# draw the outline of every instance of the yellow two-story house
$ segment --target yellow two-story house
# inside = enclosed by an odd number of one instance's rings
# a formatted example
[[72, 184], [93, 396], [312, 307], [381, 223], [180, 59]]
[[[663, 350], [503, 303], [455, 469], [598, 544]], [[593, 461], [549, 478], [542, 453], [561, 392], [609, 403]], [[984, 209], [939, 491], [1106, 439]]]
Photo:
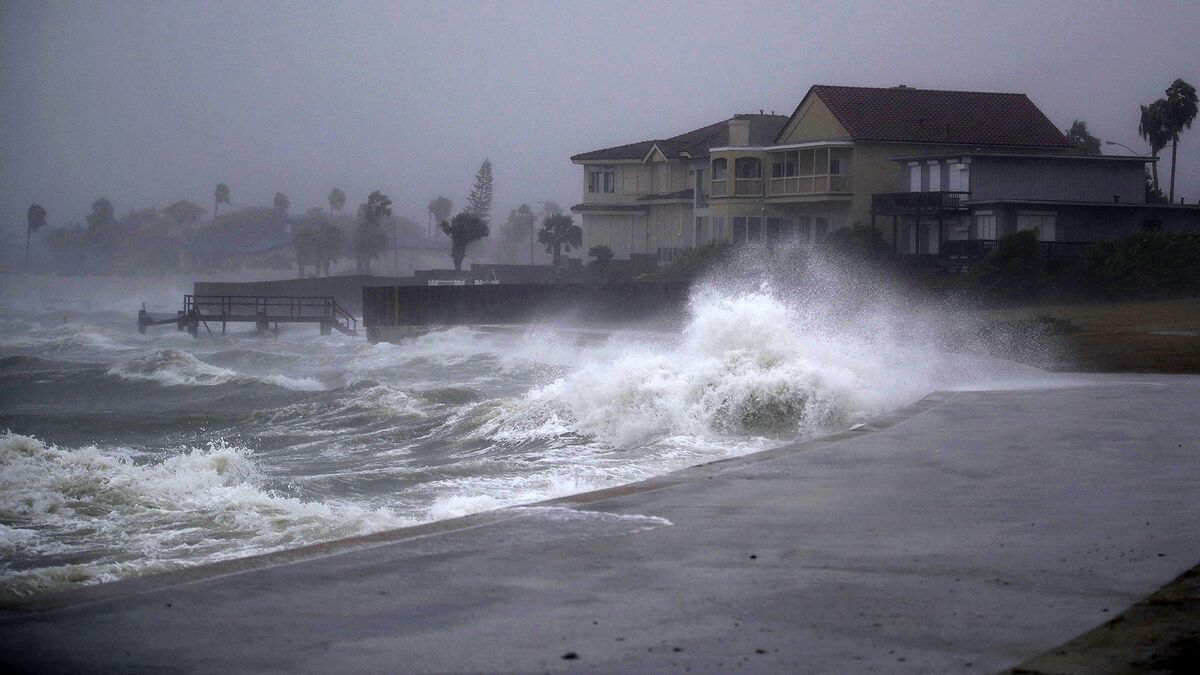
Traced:
[[[907, 87], [877, 88], [816, 85], [809, 90], [790, 117], [745, 114], [671, 139], [643, 142], [576, 155], [572, 160], [584, 166], [584, 201], [572, 209], [583, 216], [585, 245], [606, 244], [621, 258], [644, 253], [668, 261], [681, 249], [717, 240], [768, 241], [786, 237], [812, 243], [834, 229], [871, 221], [872, 194], [892, 192], [913, 167], [894, 160], [898, 157], [985, 151], [1060, 153], [1070, 151], [1070, 142], [1024, 94], [927, 90]], [[969, 192], [969, 165], [948, 168], [931, 161], [915, 166], [931, 187]], [[674, 210], [658, 212], [655, 206], [675, 206]]]

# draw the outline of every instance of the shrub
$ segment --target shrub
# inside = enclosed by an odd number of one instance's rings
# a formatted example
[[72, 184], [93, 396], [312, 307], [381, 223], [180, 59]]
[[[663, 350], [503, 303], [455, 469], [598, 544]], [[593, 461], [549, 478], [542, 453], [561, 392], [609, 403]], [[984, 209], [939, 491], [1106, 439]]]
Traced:
[[1077, 282], [1087, 294], [1110, 299], [1180, 295], [1200, 292], [1200, 234], [1188, 233], [1164, 233], [1156, 231], [1143, 231], [1116, 241], [1099, 243], [1088, 249], [1076, 272]]
[[1001, 300], [1019, 300], [1034, 299], [1047, 290], [1050, 284], [1045, 262], [1041, 254], [1036, 230], [1021, 230], [1000, 238], [996, 248], [962, 276], [961, 282], [967, 289], [975, 291], [990, 299]]

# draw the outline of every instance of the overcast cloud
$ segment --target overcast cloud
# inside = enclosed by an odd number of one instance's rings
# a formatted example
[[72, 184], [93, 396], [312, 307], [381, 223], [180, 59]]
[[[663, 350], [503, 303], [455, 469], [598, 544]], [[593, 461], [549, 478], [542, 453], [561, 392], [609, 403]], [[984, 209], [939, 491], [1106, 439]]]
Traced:
[[[183, 197], [210, 208], [214, 183], [229, 183], [235, 206], [268, 205], [276, 189], [289, 195], [294, 210], [323, 205], [331, 187], [342, 187], [355, 205], [376, 188], [394, 197], [397, 213], [423, 220], [427, 201], [442, 193], [461, 205], [482, 159], [494, 162], [497, 215], [520, 202], [551, 198], [567, 205], [580, 201], [580, 170], [567, 159], [576, 152], [674, 134], [740, 113], [762, 109], [789, 113], [814, 83], [1026, 92], [1061, 129], [1084, 118], [1095, 135], [1144, 150], [1136, 132], [1139, 105], [1155, 99], [1178, 76], [1200, 87], [1200, 2], [882, 3], [608, 2], [275, 3], [271, 2], [8, 2], [0, 3], [0, 212], [4, 226], [23, 231], [26, 207], [35, 200], [48, 208], [51, 225], [82, 221], [92, 199], [106, 195], [122, 215], [132, 208], [166, 205]], [[1200, 198], [1200, 129], [1199, 125], [1182, 138], [1177, 193], [1193, 203]]]

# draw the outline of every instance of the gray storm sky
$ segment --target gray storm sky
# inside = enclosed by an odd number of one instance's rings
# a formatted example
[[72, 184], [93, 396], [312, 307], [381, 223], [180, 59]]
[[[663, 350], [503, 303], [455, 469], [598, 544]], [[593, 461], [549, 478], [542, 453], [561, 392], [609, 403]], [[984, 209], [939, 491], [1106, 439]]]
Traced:
[[[565, 2], [280, 3], [270, 2], [4, 2], [0, 14], [0, 223], [20, 232], [30, 202], [43, 203], [52, 225], [82, 221], [92, 199], [106, 195], [119, 213], [187, 198], [210, 209], [215, 182], [229, 183], [235, 206], [268, 205], [276, 189], [288, 194], [294, 211], [324, 204], [331, 186], [344, 188], [353, 207], [375, 188], [393, 196], [397, 212], [424, 221], [427, 201], [441, 193], [462, 205], [481, 160], [491, 158], [495, 175], [495, 221], [520, 202], [551, 198], [567, 206], [580, 200], [580, 170], [567, 159], [576, 152], [682, 132], [738, 113], [764, 109], [789, 114], [813, 83], [1026, 92], [1060, 128], [1084, 118], [1095, 135], [1144, 150], [1136, 132], [1139, 105], [1157, 98], [1175, 77], [1200, 86], [1200, 2], [951, 2]], [[1200, 128], [1199, 124], [1182, 138], [1177, 193], [1193, 204], [1200, 196]]]

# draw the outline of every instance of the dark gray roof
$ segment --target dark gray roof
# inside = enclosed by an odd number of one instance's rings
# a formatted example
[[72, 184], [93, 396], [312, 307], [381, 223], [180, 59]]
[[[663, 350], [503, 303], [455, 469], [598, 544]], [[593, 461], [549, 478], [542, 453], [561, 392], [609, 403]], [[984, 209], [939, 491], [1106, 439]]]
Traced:
[[[649, 140], [582, 153], [571, 157], [572, 161], [605, 160], [642, 160], [656, 144], [668, 159], [708, 157], [709, 148], [729, 146], [728, 119], [669, 138]], [[769, 145], [788, 121], [788, 116], [765, 114], [740, 114], [730, 119], [745, 119], [750, 121], [750, 146]]]

